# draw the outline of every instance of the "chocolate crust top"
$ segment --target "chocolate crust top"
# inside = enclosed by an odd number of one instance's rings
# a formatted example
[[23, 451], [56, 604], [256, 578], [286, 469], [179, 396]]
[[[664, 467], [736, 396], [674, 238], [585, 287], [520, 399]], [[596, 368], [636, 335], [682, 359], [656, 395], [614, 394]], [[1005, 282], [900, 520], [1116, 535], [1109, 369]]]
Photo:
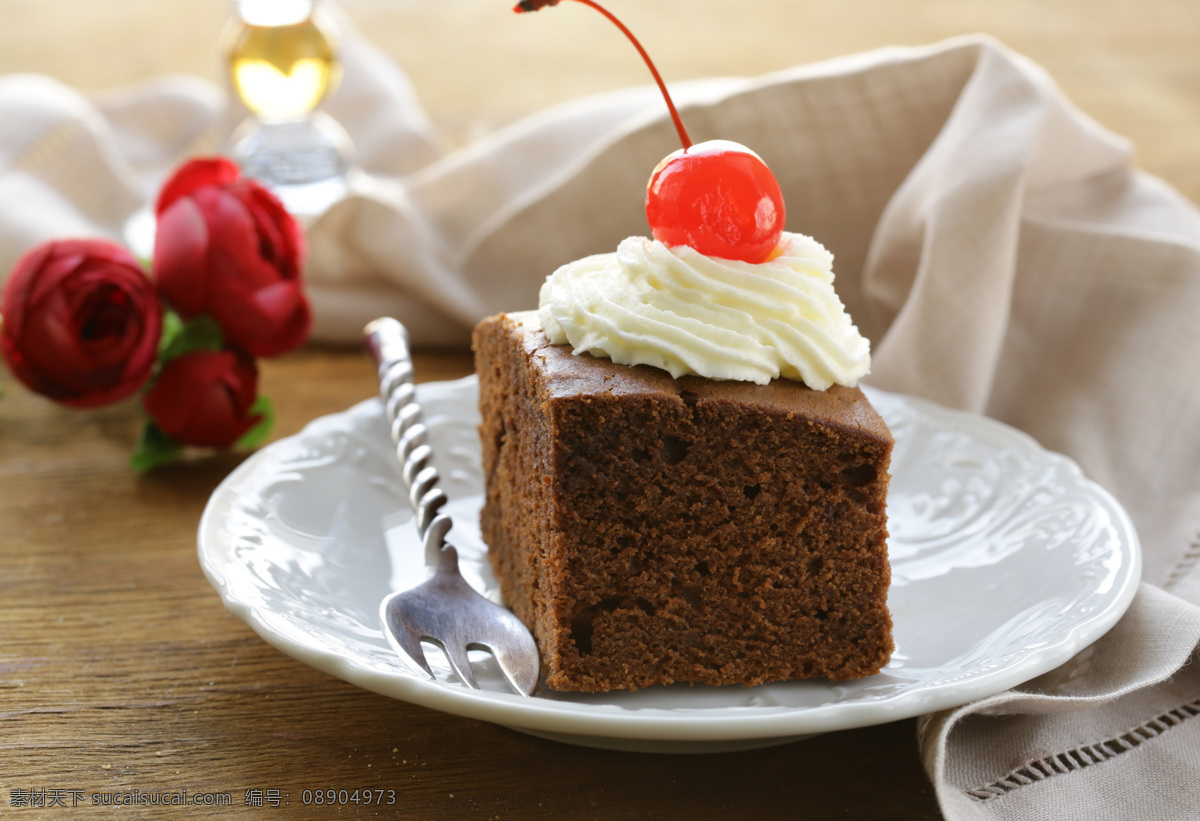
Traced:
[[892, 436], [885, 422], [858, 387], [835, 385], [824, 391], [815, 391], [802, 383], [784, 379], [776, 379], [765, 385], [735, 381], [712, 380], [695, 376], [673, 377], [665, 371], [648, 365], [625, 366], [585, 353], [575, 354], [568, 345], [553, 345], [541, 327], [537, 312], [530, 310], [499, 315], [495, 320], [514, 324], [521, 332], [527, 357], [546, 375], [543, 384], [550, 386], [550, 399], [587, 395], [608, 394], [614, 397], [654, 394], [666, 401], [694, 404], [699, 401], [737, 404], [760, 408], [762, 412], [786, 416], [797, 415], [821, 418], [825, 424], [864, 434], [891, 443]]

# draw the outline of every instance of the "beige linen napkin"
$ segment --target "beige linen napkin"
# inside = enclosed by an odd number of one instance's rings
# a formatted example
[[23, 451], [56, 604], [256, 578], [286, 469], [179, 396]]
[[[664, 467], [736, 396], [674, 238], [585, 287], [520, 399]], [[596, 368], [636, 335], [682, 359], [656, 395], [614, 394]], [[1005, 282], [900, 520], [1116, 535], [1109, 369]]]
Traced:
[[[987, 38], [968, 38], [921, 49], [884, 50], [765, 77], [683, 84], [676, 93], [694, 139], [728, 138], [753, 146], [776, 171], [786, 195], [791, 229], [816, 236], [835, 253], [838, 291], [875, 350], [871, 383], [999, 418], [1075, 459], [1126, 506], [1138, 527], [1145, 554], [1144, 584], [1127, 615], [1111, 632], [1066, 665], [1012, 691], [922, 720], [919, 743], [945, 815], [954, 819], [1159, 819], [1196, 817], [1200, 801], [1200, 672], [1190, 663], [1200, 644], [1200, 386], [1195, 374], [1200, 342], [1200, 212], [1166, 186], [1132, 167], [1130, 147], [1072, 108], [1041, 70]], [[356, 340], [364, 321], [384, 311], [407, 321], [421, 344], [463, 343], [473, 322], [489, 312], [532, 307], [541, 281], [559, 264], [646, 231], [641, 202], [648, 172], [676, 143], [654, 89], [637, 89], [573, 103], [526, 119], [458, 151], [443, 153], [399, 72], [353, 36], [347, 49], [370, 57], [349, 66], [336, 115], [359, 144], [368, 171], [354, 194], [311, 225], [309, 278], [322, 338]], [[22, 247], [45, 236], [101, 231], [116, 235], [173, 156], [215, 145], [228, 125], [217, 91], [187, 83], [137, 91], [122, 101], [88, 100], [38, 78], [0, 78], [0, 263], [5, 269]], [[170, 129], [154, 131], [145, 112], [169, 102], [179, 113]]]

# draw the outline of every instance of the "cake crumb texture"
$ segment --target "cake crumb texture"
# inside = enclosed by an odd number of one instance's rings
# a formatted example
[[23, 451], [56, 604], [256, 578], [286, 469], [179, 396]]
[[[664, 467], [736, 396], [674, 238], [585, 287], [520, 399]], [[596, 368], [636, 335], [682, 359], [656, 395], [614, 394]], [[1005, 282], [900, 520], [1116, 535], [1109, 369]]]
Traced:
[[474, 331], [486, 497], [481, 516], [482, 533], [506, 603], [530, 626], [540, 647], [546, 686], [557, 690], [605, 691], [679, 682], [750, 685], [795, 678], [853, 679], [878, 672], [892, 655], [891, 621], [886, 602], [891, 573], [887, 559], [886, 500], [892, 436], [859, 389], [836, 386], [821, 393], [782, 379], [765, 386], [671, 376], [655, 368], [624, 366], [549, 344], [532, 311], [487, 318]]

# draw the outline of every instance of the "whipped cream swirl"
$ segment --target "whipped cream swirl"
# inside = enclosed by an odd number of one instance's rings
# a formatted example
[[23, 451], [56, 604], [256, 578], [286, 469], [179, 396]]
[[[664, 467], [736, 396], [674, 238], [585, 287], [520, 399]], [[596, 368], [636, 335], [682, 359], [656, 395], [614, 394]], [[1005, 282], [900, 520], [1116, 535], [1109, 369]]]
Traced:
[[649, 238], [629, 237], [614, 252], [586, 257], [558, 268], [542, 286], [539, 303], [539, 320], [553, 344], [571, 344], [576, 353], [585, 352], [623, 364], [647, 364], [666, 370], [674, 377], [691, 374], [718, 380], [736, 380], [764, 384], [777, 377], [800, 381], [819, 391], [836, 384], [852, 386], [870, 370], [869, 343], [855, 327], [833, 287], [832, 254], [810, 236], [784, 233], [777, 258], [756, 264], [705, 256], [686, 246], [670, 247]]

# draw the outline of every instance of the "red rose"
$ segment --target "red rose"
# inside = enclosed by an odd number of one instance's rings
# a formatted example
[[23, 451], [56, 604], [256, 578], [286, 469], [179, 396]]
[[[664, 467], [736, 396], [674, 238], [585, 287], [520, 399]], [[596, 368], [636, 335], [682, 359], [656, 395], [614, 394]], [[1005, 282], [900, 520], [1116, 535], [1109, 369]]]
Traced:
[[94, 407], [130, 396], [146, 381], [154, 367], [163, 318], [154, 287], [130, 252], [118, 245], [102, 239], [76, 239], [43, 243], [20, 257], [6, 282], [0, 304], [4, 324], [0, 328], [0, 350], [14, 375], [35, 392], [73, 407]]
[[214, 351], [204, 350], [186, 353], [167, 362], [143, 398], [143, 406], [155, 425], [171, 438], [182, 444], [219, 448], [231, 447], [262, 418], [251, 413], [257, 394], [257, 369], [253, 360], [244, 353], [227, 350]]
[[157, 227], [153, 268], [163, 295], [185, 320], [206, 313], [219, 323], [228, 344], [256, 356], [274, 356], [294, 348], [306, 341], [311, 323], [310, 309], [300, 281], [305, 247], [301, 228], [276, 197], [254, 181], [241, 178], [237, 166], [222, 157], [189, 161], [164, 185], [156, 205]]

